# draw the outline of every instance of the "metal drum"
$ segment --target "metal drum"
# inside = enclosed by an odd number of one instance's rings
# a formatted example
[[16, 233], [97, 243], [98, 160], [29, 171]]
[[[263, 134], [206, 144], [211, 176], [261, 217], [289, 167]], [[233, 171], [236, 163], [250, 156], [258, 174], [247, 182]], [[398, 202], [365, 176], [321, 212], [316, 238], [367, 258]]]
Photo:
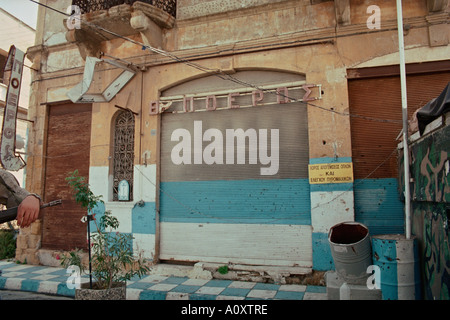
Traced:
[[403, 235], [391, 234], [389, 235], [377, 235], [372, 238], [373, 259], [373, 263], [380, 268], [380, 282], [383, 300], [417, 300], [421, 299], [420, 271], [417, 241], [414, 237], [408, 239]]
[[334, 262], [336, 271], [339, 276], [349, 284], [358, 284], [365, 283], [368, 276], [367, 269], [372, 263], [370, 238], [368, 228], [363, 224], [356, 222], [345, 222], [335, 225], [330, 229], [328, 237], [331, 248], [331, 252]]

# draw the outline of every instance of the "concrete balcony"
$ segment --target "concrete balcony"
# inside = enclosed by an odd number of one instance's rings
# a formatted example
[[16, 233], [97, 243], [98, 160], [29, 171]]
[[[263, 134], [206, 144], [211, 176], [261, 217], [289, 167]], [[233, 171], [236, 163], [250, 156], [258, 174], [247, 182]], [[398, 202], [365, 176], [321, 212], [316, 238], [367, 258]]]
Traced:
[[106, 10], [116, 6], [124, 4], [131, 5], [137, 2], [145, 3], [152, 6], [162, 10], [175, 18], [176, 16], [176, 9], [177, 1], [175, 0], [119, 0], [88, 0], [90, 1], [82, 0], [73, 0], [72, 4], [80, 7], [81, 13], [92, 13], [97, 11]]
[[68, 28], [66, 35], [68, 41], [75, 42], [78, 46], [82, 57], [90, 56], [99, 57], [101, 42], [110, 40], [121, 37], [127, 37], [138, 34], [142, 35], [142, 42], [147, 45], [157, 48], [163, 48], [163, 37], [164, 29], [169, 29], [173, 28], [175, 22], [176, 8], [176, 0], [146, 0], [142, 1], [124, 0], [113, 0], [105, 1], [93, 0], [89, 1], [75, 0], [71, 3], [79, 7], [81, 23], [71, 29]]

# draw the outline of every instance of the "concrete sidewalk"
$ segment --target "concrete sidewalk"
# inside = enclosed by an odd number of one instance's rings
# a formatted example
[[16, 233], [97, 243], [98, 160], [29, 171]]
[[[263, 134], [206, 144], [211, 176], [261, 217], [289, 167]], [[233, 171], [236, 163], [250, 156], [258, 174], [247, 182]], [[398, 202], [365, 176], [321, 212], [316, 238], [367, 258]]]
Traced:
[[[208, 280], [190, 278], [186, 276], [172, 275], [148, 274], [141, 279], [137, 278], [127, 282], [127, 300], [323, 300], [327, 300], [326, 287], [322, 286], [286, 285], [255, 282], [214, 279]], [[67, 281], [70, 275], [64, 268], [17, 264], [11, 261], [1, 260], [0, 265], [1, 272], [0, 279], [0, 290], [14, 290], [49, 294], [70, 297], [74, 297], [76, 290], [67, 288]], [[83, 275], [80, 282], [89, 282], [89, 276]]]

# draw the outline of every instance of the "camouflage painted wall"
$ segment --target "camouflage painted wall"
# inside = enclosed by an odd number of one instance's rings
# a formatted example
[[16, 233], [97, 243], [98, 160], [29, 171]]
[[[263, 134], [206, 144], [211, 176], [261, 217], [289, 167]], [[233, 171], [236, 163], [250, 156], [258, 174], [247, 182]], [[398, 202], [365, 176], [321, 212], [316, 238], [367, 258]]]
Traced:
[[449, 170], [450, 148], [450, 126], [447, 126], [431, 134], [422, 140], [410, 146], [412, 159], [411, 164], [411, 176], [414, 180], [411, 191], [412, 195], [414, 201], [421, 201], [445, 203], [450, 203], [450, 179]]
[[450, 249], [449, 238], [450, 206], [450, 177], [449, 173], [450, 145], [450, 124], [438, 130], [410, 146], [411, 158], [411, 177], [413, 181], [411, 185], [412, 203], [412, 233], [418, 237], [421, 256], [422, 279], [425, 299], [450, 300]]

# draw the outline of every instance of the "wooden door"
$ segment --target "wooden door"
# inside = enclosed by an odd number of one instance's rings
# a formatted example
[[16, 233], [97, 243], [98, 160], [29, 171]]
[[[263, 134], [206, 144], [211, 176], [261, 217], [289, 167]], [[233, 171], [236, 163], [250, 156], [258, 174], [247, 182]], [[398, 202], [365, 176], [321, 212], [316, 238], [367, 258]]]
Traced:
[[46, 202], [58, 199], [63, 199], [62, 205], [45, 209], [43, 220], [43, 226], [42, 249], [71, 250], [77, 248], [87, 248], [87, 225], [80, 220], [87, 213], [75, 201], [65, 179], [69, 173], [77, 169], [80, 175], [88, 178], [89, 173], [91, 118], [91, 104], [65, 104], [65, 105], [50, 106], [48, 124], [45, 182], [44, 198]]

